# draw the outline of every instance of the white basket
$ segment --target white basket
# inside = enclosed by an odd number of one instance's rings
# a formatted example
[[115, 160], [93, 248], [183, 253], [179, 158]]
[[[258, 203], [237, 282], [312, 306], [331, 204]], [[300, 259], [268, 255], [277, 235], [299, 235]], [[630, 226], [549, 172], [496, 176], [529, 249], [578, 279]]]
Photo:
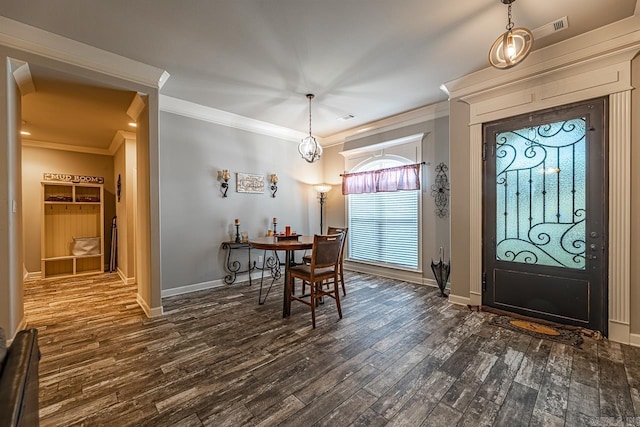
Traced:
[[73, 242], [72, 253], [75, 256], [83, 256], [100, 255], [100, 237], [88, 237], [86, 238], [73, 238]]

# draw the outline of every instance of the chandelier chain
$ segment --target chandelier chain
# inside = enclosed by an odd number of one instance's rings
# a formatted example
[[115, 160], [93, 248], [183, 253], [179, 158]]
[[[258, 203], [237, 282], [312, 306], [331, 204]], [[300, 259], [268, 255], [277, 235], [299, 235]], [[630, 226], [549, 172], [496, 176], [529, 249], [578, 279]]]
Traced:
[[513, 29], [514, 25], [514, 24], [512, 21], [512, 6], [510, 2], [508, 5], [508, 23], [506, 27], [507, 30], [509, 31]]
[[311, 101], [313, 97], [314, 96], [308, 96], [309, 102], [309, 135], [311, 138], [312, 134], [312, 126], [311, 119], [312, 121], [311, 108]]

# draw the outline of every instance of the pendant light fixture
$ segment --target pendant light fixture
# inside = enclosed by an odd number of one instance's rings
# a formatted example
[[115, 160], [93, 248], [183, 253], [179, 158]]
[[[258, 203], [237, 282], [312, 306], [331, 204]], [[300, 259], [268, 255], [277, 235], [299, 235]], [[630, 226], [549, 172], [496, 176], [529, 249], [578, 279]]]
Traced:
[[516, 0], [501, 0], [502, 3], [508, 5], [508, 23], [506, 27], [507, 31], [498, 38], [493, 44], [489, 53], [489, 60], [492, 66], [499, 69], [509, 69], [525, 59], [528, 55], [532, 47], [534, 39], [531, 31], [525, 28], [514, 28], [514, 23], [512, 22], [511, 5]]
[[317, 143], [316, 138], [312, 136], [311, 123], [311, 101], [315, 96], [312, 94], [307, 94], [306, 96], [309, 100], [309, 135], [302, 140], [298, 147], [298, 150], [303, 159], [309, 163], [312, 163], [320, 159], [323, 151], [321, 146]]

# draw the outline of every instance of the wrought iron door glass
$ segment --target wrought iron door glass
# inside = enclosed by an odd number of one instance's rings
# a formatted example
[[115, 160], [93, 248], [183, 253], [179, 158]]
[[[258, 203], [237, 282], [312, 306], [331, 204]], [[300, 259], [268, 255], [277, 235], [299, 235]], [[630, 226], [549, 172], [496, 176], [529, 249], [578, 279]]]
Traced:
[[496, 259], [503, 261], [581, 269], [585, 270], [586, 232], [586, 168], [585, 117], [498, 133], [496, 138]]

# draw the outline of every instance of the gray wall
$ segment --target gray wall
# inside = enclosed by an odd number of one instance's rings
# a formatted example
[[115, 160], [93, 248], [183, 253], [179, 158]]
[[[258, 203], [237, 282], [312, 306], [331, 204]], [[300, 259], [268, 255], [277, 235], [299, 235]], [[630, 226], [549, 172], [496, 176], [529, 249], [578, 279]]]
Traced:
[[435, 168], [441, 161], [449, 166], [449, 121], [448, 116], [436, 119], [358, 139], [350, 140], [345, 143], [326, 148], [323, 157], [326, 182], [335, 186], [328, 195], [326, 224], [342, 226], [346, 225], [345, 210], [346, 199], [341, 193], [341, 179], [340, 174], [344, 172], [344, 157], [339, 152], [363, 147], [420, 133], [425, 133], [422, 146], [422, 158], [427, 164], [423, 165], [422, 200], [422, 254], [423, 278], [433, 278], [430, 268], [431, 259], [437, 259], [439, 255], [439, 249], [441, 245], [445, 250], [445, 258], [448, 259], [450, 246], [449, 240], [450, 216], [440, 218], [436, 216], [434, 199], [431, 195], [431, 188], [436, 174]]
[[[277, 217], [279, 231], [289, 224], [298, 233], [311, 234], [319, 227], [319, 208], [311, 185], [322, 182], [322, 168], [320, 164], [308, 164], [299, 157], [296, 143], [168, 113], [162, 112], [160, 118], [160, 202], [162, 290], [201, 284], [223, 279], [226, 274], [224, 270], [225, 251], [220, 248], [222, 242], [231, 240], [235, 234], [234, 219], [238, 218], [241, 223], [240, 230], [248, 232], [250, 238], [265, 235], [273, 217]], [[265, 194], [236, 193], [236, 172], [259, 174], [265, 178]], [[222, 199], [216, 171], [229, 168], [232, 176], [227, 198]], [[270, 197], [266, 178], [272, 173], [279, 175], [278, 191], [275, 198]], [[245, 261], [240, 254], [234, 254]]]

